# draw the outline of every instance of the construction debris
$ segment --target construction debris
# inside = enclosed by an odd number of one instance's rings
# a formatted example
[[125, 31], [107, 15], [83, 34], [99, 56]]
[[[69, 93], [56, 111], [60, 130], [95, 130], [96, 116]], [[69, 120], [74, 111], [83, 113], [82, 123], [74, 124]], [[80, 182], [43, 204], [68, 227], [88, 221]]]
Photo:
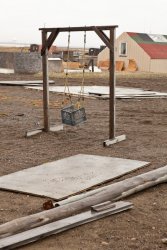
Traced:
[[129, 63], [127, 69], [126, 70], [130, 72], [134, 72], [137, 71], [138, 68], [137, 65], [136, 61], [133, 59], [129, 59]]
[[[98, 65], [99, 69], [104, 70], [108, 70], [110, 65], [110, 64], [109, 60], [104, 60], [106, 61], [99, 61]], [[124, 61], [116, 61], [116, 71], [123, 71], [124, 69]]]
[[39, 227], [8, 237], [4, 239], [0, 240], [0, 249], [11, 249], [31, 243], [46, 237], [50, 235], [59, 233], [73, 228], [93, 221], [115, 214], [119, 213], [132, 208], [133, 207], [132, 203], [120, 201], [121, 202], [114, 203], [112, 207], [107, 209], [103, 209], [100, 211], [93, 211], [92, 213], [92, 210], [68, 217], [64, 219], [56, 221], [57, 222], [50, 223], [43, 226]]
[[[116, 87], [116, 98], [121, 99], [141, 98], [167, 98], [167, 93], [162, 92], [158, 92], [147, 90], [146, 90], [139, 88], [120, 87]], [[105, 99], [109, 99], [109, 87], [107, 86], [84, 86], [84, 93], [83, 93], [85, 97], [92, 98]], [[80, 92], [81, 89], [80, 86], [67, 86], [69, 87], [70, 95], [78, 96]], [[50, 92], [54, 92], [62, 94], [64, 93], [64, 87], [62, 86], [49, 86], [49, 90]], [[31, 87], [25, 87], [28, 89], [32, 89], [43, 90], [43, 87], [41, 86], [33, 86]]]
[[167, 165], [163, 167], [155, 170], [153, 170], [148, 172], [110, 185], [106, 186], [101, 192], [101, 190], [97, 193], [93, 195], [87, 196], [86, 198], [64, 205], [32, 215], [16, 219], [7, 223], [0, 225], [0, 238], [7, 237], [17, 233], [47, 224], [48, 223], [70, 216], [79, 212], [85, 209], [89, 209], [91, 206], [96, 205], [100, 203], [108, 201], [112, 201], [116, 199], [120, 199], [123, 197], [127, 196], [156, 185], [162, 183], [167, 183]]
[[109, 60], [105, 60], [107, 61], [99, 61], [98, 66], [101, 70], [108, 70], [109, 68], [109, 64], [110, 64]]
[[71, 69], [77, 69], [81, 68], [81, 64], [78, 62], [63, 62], [63, 65], [64, 69], [68, 69], [66, 68]]
[[124, 69], [124, 61], [116, 61], [116, 71], [123, 71]]
[[[25, 81], [17, 80], [15, 81], [0, 81], [0, 85], [4, 85], [15, 86], [37, 86], [43, 84], [43, 81], [41, 80], [26, 80], [28, 81], [23, 80]], [[51, 84], [53, 84], [56, 82], [52, 80], [49, 80], [50, 85]]]

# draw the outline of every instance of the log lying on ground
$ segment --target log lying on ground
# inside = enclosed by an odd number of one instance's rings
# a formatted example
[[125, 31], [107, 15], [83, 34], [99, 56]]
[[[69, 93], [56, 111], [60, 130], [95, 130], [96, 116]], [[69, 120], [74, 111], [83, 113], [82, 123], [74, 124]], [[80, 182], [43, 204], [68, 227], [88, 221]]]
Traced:
[[0, 238], [2, 238], [24, 231], [58, 220], [72, 215], [77, 213], [84, 209], [89, 208], [94, 205], [110, 200], [110, 201], [117, 200], [120, 198], [127, 196], [126, 193], [129, 195], [134, 193], [156, 185], [158, 184], [167, 182], [167, 166], [160, 168], [125, 180], [106, 186], [105, 189], [101, 190], [97, 193], [89, 196], [80, 200], [45, 211], [25, 217], [19, 218], [1, 225], [0, 226]]
[[[55, 206], [60, 206], [71, 203], [81, 200], [89, 196], [89, 197], [107, 189], [110, 186], [105, 186], [103, 187], [89, 191], [88, 191], [85, 193], [80, 194], [73, 196], [70, 197], [64, 200], [63, 200], [56, 202], [52, 202], [52, 207], [50, 204], [50, 208], [57, 207]], [[167, 182], [166, 179], [166, 175], [156, 180], [155, 181], [154, 185], [152, 181], [151, 182], [147, 182], [129, 190], [122, 193], [121, 196], [117, 197], [111, 201], [117, 201], [131, 195], [141, 191], [150, 187], [152, 187], [152, 186]], [[114, 186], [116, 184], [112, 184], [110, 185]]]

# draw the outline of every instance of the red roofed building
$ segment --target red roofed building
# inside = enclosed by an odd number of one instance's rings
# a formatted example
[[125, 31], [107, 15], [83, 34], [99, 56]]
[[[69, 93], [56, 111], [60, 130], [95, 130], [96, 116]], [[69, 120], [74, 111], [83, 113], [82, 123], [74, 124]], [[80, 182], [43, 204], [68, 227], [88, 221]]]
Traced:
[[[140, 33], [130, 32], [125, 32], [117, 38], [116, 43], [116, 61], [123, 61], [124, 63], [124, 68], [126, 69], [128, 68], [129, 60], [133, 60], [135, 61], [137, 65], [137, 69], [140, 71], [148, 72], [163, 73], [167, 73], [167, 35], [151, 34]], [[104, 61], [109, 60], [109, 52], [107, 48], [105, 48], [99, 55], [98, 61]]]

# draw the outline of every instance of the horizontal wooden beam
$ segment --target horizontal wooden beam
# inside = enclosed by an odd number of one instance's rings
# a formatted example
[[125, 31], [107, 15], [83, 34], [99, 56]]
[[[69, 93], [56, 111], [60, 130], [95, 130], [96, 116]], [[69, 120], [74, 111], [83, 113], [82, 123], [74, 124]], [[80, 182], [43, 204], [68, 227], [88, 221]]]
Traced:
[[[94, 26], [85, 26], [81, 27], [64, 27], [60, 28], [62, 27], [50, 28], [39, 28], [39, 30], [48, 32], [52, 32], [57, 30], [58, 28], [59, 30], [59, 32], [67, 32], [71, 31], [69, 32], [84, 31], [92, 31], [94, 30]], [[118, 27], [117, 25], [112, 25], [114, 26], [96, 26], [98, 29], [103, 30], [107, 30], [114, 29]]]
[[58, 36], [59, 32], [59, 29], [55, 29], [55, 31], [52, 31], [52, 32], [48, 38], [44, 47], [43, 46], [41, 50], [41, 54], [42, 56], [45, 52], [46, 48], [49, 50], [57, 36]]

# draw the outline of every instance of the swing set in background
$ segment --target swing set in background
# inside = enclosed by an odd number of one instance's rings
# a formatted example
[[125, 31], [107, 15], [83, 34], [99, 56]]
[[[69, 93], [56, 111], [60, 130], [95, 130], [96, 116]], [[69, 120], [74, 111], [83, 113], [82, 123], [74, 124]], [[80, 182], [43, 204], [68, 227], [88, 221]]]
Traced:
[[62, 123], [68, 125], [74, 126], [83, 122], [86, 121], [86, 115], [84, 105], [84, 90], [85, 70], [85, 59], [86, 39], [86, 30], [84, 33], [84, 39], [83, 58], [83, 62], [82, 79], [80, 92], [78, 96], [78, 99], [76, 103], [73, 103], [71, 97], [68, 80], [68, 72], [70, 59], [69, 61], [70, 42], [70, 36], [71, 38], [70, 31], [69, 32], [68, 37], [67, 56], [67, 66], [66, 71], [65, 86], [62, 104], [61, 115], [62, 119]]
[[[86, 44], [86, 32], [89, 31], [94, 31], [100, 38], [109, 49], [110, 60], [109, 75], [109, 139], [104, 141], [103, 146], [109, 146], [115, 143], [122, 141], [126, 139], [125, 135], [115, 137], [115, 29], [119, 26], [113, 25], [115, 26], [95, 26], [73, 27], [68, 27], [46, 28], [40, 28], [42, 35], [42, 46], [41, 53], [42, 57], [43, 79], [43, 100], [44, 122], [44, 128], [39, 132], [43, 131], [47, 132], [54, 131], [50, 125], [49, 108], [49, 87], [48, 64], [48, 51], [57, 37], [59, 33], [65, 32], [69, 32], [68, 41], [68, 50], [69, 52], [70, 38], [70, 32], [77, 32], [84, 31], [84, 48]], [[69, 125], [75, 125], [86, 120], [85, 110], [83, 106], [84, 96], [84, 78], [85, 68], [83, 65], [83, 79], [82, 79], [80, 95], [79, 94], [78, 101], [74, 104], [72, 103], [68, 83], [68, 67], [67, 65], [65, 88], [64, 95], [68, 97], [70, 102], [68, 106], [63, 107], [61, 111], [62, 117], [62, 122]], [[105, 33], [104, 31], [109, 31], [109, 38]], [[65, 98], [63, 103], [65, 105]], [[48, 32], [50, 34], [48, 37]]]

